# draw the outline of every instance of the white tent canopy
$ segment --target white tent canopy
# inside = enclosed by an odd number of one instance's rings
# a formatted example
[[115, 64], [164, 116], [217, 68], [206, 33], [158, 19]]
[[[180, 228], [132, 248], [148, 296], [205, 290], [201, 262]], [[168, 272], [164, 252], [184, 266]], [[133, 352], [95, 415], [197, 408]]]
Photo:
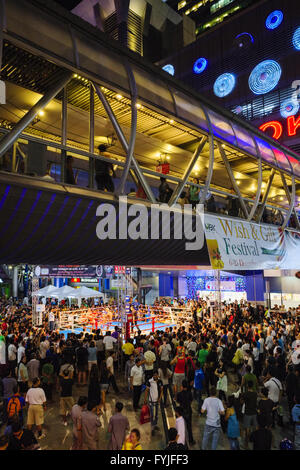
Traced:
[[76, 297], [79, 301], [79, 302], [81, 306], [82, 299], [85, 298], [85, 299], [90, 298], [94, 298], [103, 296], [103, 293], [97, 291], [86, 287], [84, 286], [79, 287], [81, 288], [76, 289]]
[[77, 289], [75, 289], [69, 286], [65, 285], [65, 286], [58, 288], [57, 288], [51, 292], [48, 296], [51, 297], [55, 297], [60, 299], [67, 298], [74, 298], [76, 297]]
[[33, 293], [33, 295], [35, 295], [45, 297], [51, 297], [51, 293], [57, 290], [57, 288], [56, 287], [52, 285], [49, 285], [45, 287], [40, 289], [36, 292]]
[[99, 297], [103, 296], [103, 293], [100, 292], [93, 289], [88, 288], [84, 286], [79, 287], [81, 288], [76, 289], [76, 297], [79, 298], [92, 298]]

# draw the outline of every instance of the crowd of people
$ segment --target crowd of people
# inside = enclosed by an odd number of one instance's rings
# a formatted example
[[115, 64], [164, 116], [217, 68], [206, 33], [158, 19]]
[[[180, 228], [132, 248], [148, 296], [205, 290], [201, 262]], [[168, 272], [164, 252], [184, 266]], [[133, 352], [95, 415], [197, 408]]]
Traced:
[[[0, 450], [38, 450], [45, 435], [45, 411], [49, 405], [55, 405], [63, 426], [73, 426], [72, 450], [94, 450], [102, 448], [99, 442], [99, 428], [104, 426], [108, 402], [114, 409], [107, 426], [108, 437], [106, 448], [113, 450], [140, 450], [143, 446], [140, 419], [151, 427], [151, 436], [161, 436], [165, 430], [168, 435], [168, 449], [218, 449], [221, 434], [227, 437], [227, 449], [236, 450], [243, 449], [266, 450], [279, 447], [274, 433], [289, 434], [289, 438], [281, 439], [282, 448], [300, 449], [300, 341], [299, 310], [267, 310], [262, 306], [254, 306], [249, 303], [223, 304], [218, 312], [212, 312], [206, 299], [157, 300], [151, 308], [173, 305], [189, 308], [192, 317], [184, 318], [184, 308], [176, 326], [148, 333], [139, 330], [138, 322], [129, 338], [124, 339], [118, 327], [104, 333], [99, 329], [87, 332], [65, 334], [50, 327], [51, 318], [49, 314], [44, 317], [43, 325], [32, 327], [31, 307], [4, 299], [0, 300], [0, 367], [1, 423]], [[160, 409], [173, 410], [176, 418], [168, 430], [161, 428]], [[126, 414], [128, 410], [133, 411], [135, 418], [133, 427]], [[198, 423], [203, 419], [204, 426], [199, 441]], [[133, 309], [140, 309], [135, 303]]]

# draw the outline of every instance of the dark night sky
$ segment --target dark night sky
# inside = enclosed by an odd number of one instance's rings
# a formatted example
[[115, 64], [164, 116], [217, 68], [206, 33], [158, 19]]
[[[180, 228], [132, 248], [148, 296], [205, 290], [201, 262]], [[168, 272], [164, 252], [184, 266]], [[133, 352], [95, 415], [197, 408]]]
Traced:
[[54, 0], [62, 6], [68, 9], [68, 10], [72, 10], [74, 8], [79, 4], [81, 0]]

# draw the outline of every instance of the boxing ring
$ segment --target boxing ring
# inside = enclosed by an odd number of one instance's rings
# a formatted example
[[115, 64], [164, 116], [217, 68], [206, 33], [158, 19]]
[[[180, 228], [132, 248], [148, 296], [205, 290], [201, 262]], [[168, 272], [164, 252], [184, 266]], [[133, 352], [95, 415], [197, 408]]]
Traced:
[[[96, 330], [100, 329], [102, 334], [106, 334], [107, 330], [113, 332], [117, 326], [121, 329], [122, 323], [121, 318], [116, 306], [107, 307], [100, 307], [72, 310], [61, 310], [58, 312], [55, 324], [55, 328], [66, 336], [70, 333], [80, 334], [82, 332], [91, 333]], [[131, 334], [139, 330], [144, 334], [153, 333], [158, 330], [164, 330], [167, 328], [179, 326], [192, 319], [192, 313], [190, 309], [183, 307], [154, 307], [140, 304], [130, 323], [130, 328]]]

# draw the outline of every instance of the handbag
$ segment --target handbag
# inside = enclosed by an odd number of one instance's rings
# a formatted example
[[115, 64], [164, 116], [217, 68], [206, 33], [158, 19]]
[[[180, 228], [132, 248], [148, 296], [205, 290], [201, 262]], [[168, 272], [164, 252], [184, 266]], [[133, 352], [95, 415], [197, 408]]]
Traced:
[[140, 419], [140, 425], [145, 424], [150, 422], [150, 409], [148, 405], [143, 405], [141, 410]]

